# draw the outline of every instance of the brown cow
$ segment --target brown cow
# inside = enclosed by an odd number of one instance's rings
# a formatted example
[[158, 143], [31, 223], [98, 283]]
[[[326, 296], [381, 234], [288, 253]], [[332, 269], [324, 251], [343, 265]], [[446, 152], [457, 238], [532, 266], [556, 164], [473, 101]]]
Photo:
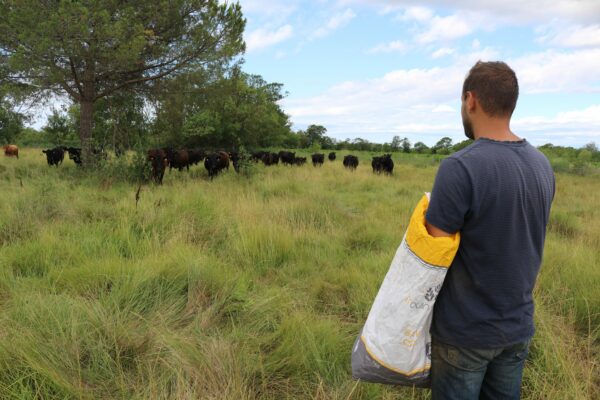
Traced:
[[180, 171], [185, 168], [189, 171], [190, 160], [189, 159], [189, 152], [186, 150], [176, 150], [178, 151], [167, 150], [166, 152], [169, 163], [169, 172], [172, 168], [176, 168]]
[[152, 179], [158, 184], [162, 185], [162, 182], [166, 168], [169, 164], [166, 152], [161, 149], [153, 149], [148, 151], [148, 159], [151, 163], [152, 167]]
[[18, 147], [15, 145], [4, 145], [3, 147], [5, 156], [11, 157], [14, 156], [18, 159], [19, 157], [18, 153], [19, 153]]

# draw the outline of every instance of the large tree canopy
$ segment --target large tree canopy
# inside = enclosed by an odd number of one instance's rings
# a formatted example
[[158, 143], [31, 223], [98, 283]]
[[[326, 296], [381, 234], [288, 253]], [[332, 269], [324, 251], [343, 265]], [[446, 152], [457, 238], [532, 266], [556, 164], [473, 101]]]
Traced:
[[284, 97], [281, 84], [267, 82], [260, 76], [247, 74], [241, 71], [240, 66], [237, 65], [227, 71], [205, 71], [180, 75], [173, 79], [165, 80], [160, 84], [154, 96], [156, 113], [153, 129], [159, 140], [154, 145], [189, 146], [200, 146], [212, 148], [237, 148], [241, 146], [249, 148], [267, 147], [282, 144], [291, 133], [289, 118], [279, 106], [278, 101]]
[[80, 137], [85, 157], [91, 146], [94, 103], [100, 99], [127, 88], [144, 88], [154, 81], [167, 76], [202, 68], [207, 65], [226, 63], [245, 49], [242, 37], [245, 23], [239, 4], [219, 4], [219, 0], [133, 0], [125, 1], [103, 0], [62, 0], [48, 1], [26, 0], [0, 0], [0, 72], [4, 72], [0, 78], [5, 83], [27, 88], [31, 94], [36, 93], [67, 95], [75, 102], [80, 104]]

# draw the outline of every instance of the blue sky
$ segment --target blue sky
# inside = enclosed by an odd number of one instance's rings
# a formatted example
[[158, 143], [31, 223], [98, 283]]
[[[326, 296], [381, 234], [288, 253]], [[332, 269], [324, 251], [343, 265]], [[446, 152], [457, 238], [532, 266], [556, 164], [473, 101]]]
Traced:
[[376, 142], [389, 141], [396, 135], [431, 145], [445, 135], [456, 141], [463, 140], [459, 97], [463, 79], [469, 68], [478, 60], [504, 60], [516, 71], [519, 80], [521, 93], [511, 126], [516, 134], [539, 146], [547, 142], [578, 147], [593, 141], [600, 145], [600, 0], [539, 0], [533, 1], [501, 0], [424, 0], [420, 1], [384, 0], [240, 0], [247, 21], [245, 67], [246, 72], [262, 75], [268, 81], [282, 83], [289, 94], [280, 104], [290, 116], [295, 129], [303, 129], [311, 123], [325, 125], [330, 136], [340, 139], [361, 137]]

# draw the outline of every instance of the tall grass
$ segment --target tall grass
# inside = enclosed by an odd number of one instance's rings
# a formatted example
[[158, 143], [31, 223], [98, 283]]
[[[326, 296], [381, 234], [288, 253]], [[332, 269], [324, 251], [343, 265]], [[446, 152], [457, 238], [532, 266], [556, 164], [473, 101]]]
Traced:
[[[0, 398], [15, 399], [314, 399], [428, 399], [429, 391], [353, 382], [350, 375], [350, 349], [404, 232], [411, 210], [424, 191], [430, 190], [438, 162], [426, 156], [398, 156], [394, 177], [372, 175], [368, 154], [358, 154], [362, 161], [356, 172], [343, 170], [339, 151], [337, 161], [320, 167], [257, 167], [250, 176], [237, 176], [231, 171], [210, 182], [202, 168], [165, 174], [164, 186], [143, 185], [136, 205], [137, 185], [120, 178], [113, 165], [94, 175], [79, 170], [68, 160], [58, 168], [49, 168], [38, 150], [26, 149], [19, 160], [0, 158], [0, 368]], [[591, 177], [558, 174], [557, 195], [551, 218], [543, 265], [535, 294], [537, 331], [526, 367], [523, 388], [525, 399], [592, 399], [600, 396], [598, 376], [600, 291], [599, 257], [600, 243], [599, 182]]]

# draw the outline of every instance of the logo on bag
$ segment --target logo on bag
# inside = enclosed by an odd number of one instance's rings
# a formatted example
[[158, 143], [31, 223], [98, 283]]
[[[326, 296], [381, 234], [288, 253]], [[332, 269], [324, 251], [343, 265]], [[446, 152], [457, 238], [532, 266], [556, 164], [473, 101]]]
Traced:
[[417, 310], [424, 309], [428, 309], [430, 308], [429, 304], [425, 303], [411, 302], [410, 304], [410, 308], [413, 309], [419, 309]]
[[427, 301], [432, 301], [435, 297], [436, 296], [434, 292], [433, 288], [429, 288], [425, 294], [424, 296]]

